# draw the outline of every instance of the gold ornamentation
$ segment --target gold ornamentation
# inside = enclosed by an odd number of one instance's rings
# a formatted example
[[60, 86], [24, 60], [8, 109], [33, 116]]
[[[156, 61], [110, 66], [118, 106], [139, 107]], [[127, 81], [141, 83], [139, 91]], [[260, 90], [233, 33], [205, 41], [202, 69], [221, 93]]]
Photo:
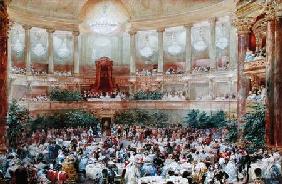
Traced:
[[259, 60], [258, 60], [250, 62], [245, 62], [244, 65], [244, 70], [247, 71], [253, 71], [263, 69], [267, 68], [266, 67], [266, 63], [265, 59], [261, 59]]
[[237, 28], [238, 34], [245, 34], [250, 32], [250, 28], [251, 28], [255, 20], [256, 19], [249, 17], [245, 17], [247, 18], [235, 18], [233, 21], [233, 25]]
[[276, 15], [275, 10], [275, 4], [273, 0], [272, 2], [268, 3], [266, 3], [265, 12], [266, 16], [265, 17], [267, 21], [269, 21], [274, 20]]
[[72, 32], [73, 36], [79, 36], [80, 32], [78, 31], [74, 31]]

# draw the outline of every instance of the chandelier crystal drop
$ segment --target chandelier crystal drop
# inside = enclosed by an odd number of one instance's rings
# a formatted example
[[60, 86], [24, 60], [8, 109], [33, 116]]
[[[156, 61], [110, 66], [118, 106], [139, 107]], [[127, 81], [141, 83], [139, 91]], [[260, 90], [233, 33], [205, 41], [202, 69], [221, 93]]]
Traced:
[[180, 46], [176, 43], [176, 39], [174, 34], [172, 34], [172, 43], [168, 48], [168, 53], [175, 56], [175, 55], [179, 55], [177, 54], [181, 53], [182, 49], [181, 46]]
[[116, 22], [115, 17], [109, 15], [109, 9], [107, 5], [104, 5], [102, 14], [95, 20], [94, 21], [89, 23], [89, 25], [94, 32], [105, 35], [112, 33], [118, 29], [119, 25], [117, 21]]

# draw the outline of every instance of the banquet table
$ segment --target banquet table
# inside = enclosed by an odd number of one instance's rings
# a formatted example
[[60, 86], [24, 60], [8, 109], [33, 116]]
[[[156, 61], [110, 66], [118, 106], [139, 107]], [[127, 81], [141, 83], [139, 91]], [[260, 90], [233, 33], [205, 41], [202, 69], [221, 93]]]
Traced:
[[188, 182], [189, 181], [185, 178], [180, 177], [182, 176], [173, 176], [166, 178], [167, 177], [157, 176], [145, 176], [147, 177], [143, 177], [138, 180], [138, 184], [141, 184], [142, 182], [150, 184], [165, 184], [169, 181], [173, 182], [175, 184], [187, 184]]

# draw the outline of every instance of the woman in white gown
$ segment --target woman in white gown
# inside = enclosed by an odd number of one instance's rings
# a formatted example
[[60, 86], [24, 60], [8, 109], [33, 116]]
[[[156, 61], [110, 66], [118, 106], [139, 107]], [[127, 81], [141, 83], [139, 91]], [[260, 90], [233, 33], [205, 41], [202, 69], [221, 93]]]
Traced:
[[227, 164], [224, 170], [228, 175], [229, 176], [228, 181], [228, 182], [232, 183], [236, 183], [237, 181], [237, 168], [235, 162], [235, 161], [232, 157]]
[[129, 184], [137, 184], [138, 180], [141, 176], [141, 174], [139, 168], [135, 162], [131, 162], [126, 168], [125, 178], [125, 182]]

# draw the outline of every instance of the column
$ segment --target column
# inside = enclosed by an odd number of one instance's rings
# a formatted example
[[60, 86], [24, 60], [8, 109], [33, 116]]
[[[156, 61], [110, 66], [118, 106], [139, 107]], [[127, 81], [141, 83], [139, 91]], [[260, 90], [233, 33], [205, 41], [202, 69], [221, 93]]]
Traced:
[[7, 45], [8, 35], [9, 23], [9, 19], [7, 11], [7, 6], [6, 1], [0, 1], [0, 7], [1, 11], [0, 22], [1, 26], [0, 27], [0, 46], [1, 44], [0, 51], [0, 87], [1, 91], [0, 96], [0, 153], [5, 153], [7, 149], [6, 144], [6, 139], [5, 141], [6, 135], [7, 116], [8, 108], [8, 95], [7, 91], [8, 86], [7, 65]]
[[228, 98], [231, 99], [232, 99], [232, 94], [233, 82], [233, 78], [231, 77], [227, 78], [229, 79], [228, 82], [228, 89], [229, 87], [228, 92], [229, 90]]
[[274, 128], [274, 139], [275, 143], [278, 147], [282, 147], [282, 131], [281, 133], [282, 127], [282, 113], [281, 115], [282, 109], [282, 102], [281, 104], [282, 98], [282, 1], [280, 1], [280, 5], [277, 8], [276, 16], [275, 29], [275, 53], [274, 58], [275, 56], [273, 68], [274, 82], [274, 96], [274, 123], [275, 121]]
[[8, 40], [8, 44], [7, 47], [8, 45], [7, 51], [8, 57], [7, 55], [8, 59], [8, 71], [11, 71], [12, 65], [11, 50], [12, 52], [11, 45], [11, 36], [9, 36]]
[[228, 88], [228, 98], [229, 102], [228, 107], [228, 117], [230, 121], [231, 119], [231, 103], [233, 91], [233, 82], [234, 82], [232, 77], [228, 77], [228, 82], [227, 80], [229, 90]]
[[[229, 63], [231, 69], [235, 69], [237, 67], [238, 55], [238, 48], [237, 33], [236, 29], [231, 23], [230, 27], [229, 38], [229, 61], [230, 65]], [[231, 22], [231, 17], [230, 20]]]
[[48, 34], [48, 74], [53, 74], [54, 72], [54, 55], [53, 40], [53, 33], [56, 31], [53, 29], [48, 29], [46, 30]]
[[273, 84], [274, 78], [273, 72], [274, 68], [275, 52], [275, 12], [271, 5], [267, 5], [266, 16], [267, 22], [266, 43], [266, 64], [267, 62], [266, 69], [266, 87], [267, 91], [266, 104], [266, 109], [265, 130], [265, 139], [267, 145], [273, 145], [275, 144], [274, 137], [274, 127], [275, 123], [274, 114], [274, 88]]
[[130, 75], [135, 76], [136, 74], [136, 49], [135, 45], [136, 39], [136, 31], [131, 31], [129, 32], [130, 36]]
[[251, 18], [237, 18], [234, 22], [235, 26], [237, 27], [238, 41], [238, 53], [237, 74], [237, 118], [240, 124], [239, 125], [244, 122], [243, 119], [244, 114], [245, 116], [247, 93], [248, 95], [247, 88], [248, 82], [246, 77], [244, 73], [244, 68], [245, 54], [249, 45], [249, 37], [250, 29], [252, 25], [253, 21]]
[[217, 69], [216, 52], [216, 36], [215, 38], [216, 30], [215, 32], [216, 24], [216, 19], [215, 17], [210, 19], [210, 35], [209, 52], [209, 57], [211, 60], [211, 61], [210, 65], [211, 69]]
[[210, 96], [213, 101], [215, 97], [214, 92], [214, 80], [211, 76], [211, 78], [209, 78], [209, 96]]
[[120, 65], [123, 65], [123, 33], [119, 39], [121, 41], [119, 42], [120, 48]]
[[191, 36], [191, 32], [192, 24], [187, 24], [189, 25], [185, 25], [186, 38], [185, 55], [185, 68], [187, 73], [191, 73], [192, 71], [192, 49]]
[[187, 92], [187, 96], [190, 101], [191, 99], [191, 82], [189, 79], [188, 84], [187, 89], [188, 87]]
[[164, 58], [163, 43], [163, 34], [165, 30], [165, 28], [159, 28], [158, 30], [157, 28], [158, 38], [158, 73], [163, 73]]
[[78, 42], [79, 31], [74, 31], [73, 34], [73, 74], [75, 75], [79, 75], [80, 71], [79, 53], [79, 49]]
[[25, 31], [25, 40], [24, 55], [24, 59], [26, 66], [26, 72], [27, 74], [31, 74], [31, 59], [30, 54], [31, 50], [30, 41], [30, 29], [33, 28], [29, 25], [23, 25], [23, 27]]

